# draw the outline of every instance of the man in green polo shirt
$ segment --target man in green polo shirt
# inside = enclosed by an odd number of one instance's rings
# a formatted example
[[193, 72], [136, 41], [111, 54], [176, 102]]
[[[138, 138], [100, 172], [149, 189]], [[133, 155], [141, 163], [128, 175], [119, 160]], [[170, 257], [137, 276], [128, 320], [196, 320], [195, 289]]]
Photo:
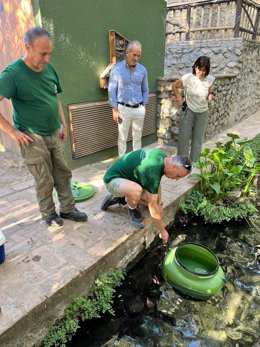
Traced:
[[138, 205], [148, 206], [150, 214], [156, 225], [159, 231], [160, 236], [163, 242], [167, 242], [169, 237], [168, 233], [163, 224], [162, 219], [163, 210], [162, 205], [161, 186], [160, 182], [163, 175], [169, 178], [178, 180], [180, 178], [187, 176], [190, 172], [192, 167], [191, 162], [187, 157], [178, 155], [174, 157], [166, 156], [163, 152], [158, 149], [141, 149], [129, 153], [117, 160], [113, 165], [109, 167], [103, 179], [107, 189], [110, 194], [102, 201], [101, 209], [105, 211], [108, 207], [119, 203], [128, 205], [128, 214], [132, 225], [137, 228], [143, 228], [144, 226], [141, 214]]
[[[57, 73], [54, 68], [49, 62], [52, 50], [52, 42], [49, 33], [41, 28], [34, 28], [27, 31], [24, 38], [25, 46], [25, 52], [24, 56], [10, 64], [0, 75], [0, 101], [5, 98], [11, 99], [13, 106], [13, 127], [0, 113], [0, 129], [6, 132], [20, 147], [21, 153], [30, 172], [34, 177], [37, 198], [41, 214], [46, 223], [50, 226], [54, 221], [59, 225], [63, 225], [62, 217], [77, 221], [87, 221], [87, 215], [83, 212], [78, 211], [75, 207], [75, 202], [70, 187], [71, 173], [66, 162], [61, 143], [67, 136], [67, 128], [61, 104], [58, 95], [62, 91]], [[60, 204], [60, 216], [56, 213], [53, 198], [53, 187], [57, 192]]]

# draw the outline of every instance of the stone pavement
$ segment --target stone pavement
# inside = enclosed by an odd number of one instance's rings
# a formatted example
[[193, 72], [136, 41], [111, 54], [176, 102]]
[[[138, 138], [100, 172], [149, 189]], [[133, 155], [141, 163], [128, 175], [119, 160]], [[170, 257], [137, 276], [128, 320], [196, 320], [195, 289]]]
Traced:
[[[89, 217], [88, 222], [80, 223], [65, 220], [62, 227], [54, 226], [48, 227], [41, 219], [36, 201], [33, 182], [31, 178], [18, 184], [4, 186], [0, 193], [0, 230], [6, 235], [6, 261], [0, 265], [0, 347], [27, 346], [37, 345], [42, 339], [46, 332], [47, 326], [52, 323], [63, 314], [64, 307], [76, 297], [88, 293], [98, 272], [109, 271], [119, 267], [124, 267], [143, 250], [148, 247], [157, 235], [155, 227], [148, 214], [146, 209], [141, 210], [145, 218], [145, 229], [136, 231], [129, 223], [126, 207], [115, 206], [104, 212], [100, 210], [100, 205], [103, 199], [107, 194], [103, 184], [102, 178], [107, 168], [116, 158], [89, 165], [73, 170], [73, 180], [91, 183], [96, 189], [96, 194], [90, 199], [77, 205], [80, 210], [86, 211]], [[169, 225], [173, 220], [179, 204], [197, 183], [190, 178], [185, 178], [177, 182], [163, 177], [164, 224]], [[235, 132], [241, 137], [251, 138], [260, 133], [260, 112], [215, 137], [212, 141], [206, 142], [203, 146], [212, 147], [217, 140], [225, 141], [227, 132]], [[175, 148], [162, 148], [170, 154], [175, 154]]]

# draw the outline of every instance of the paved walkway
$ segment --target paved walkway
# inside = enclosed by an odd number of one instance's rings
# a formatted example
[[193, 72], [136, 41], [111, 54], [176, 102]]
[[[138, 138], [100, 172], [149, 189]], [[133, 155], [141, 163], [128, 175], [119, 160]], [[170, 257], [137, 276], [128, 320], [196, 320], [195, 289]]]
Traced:
[[[41, 219], [36, 201], [32, 178], [17, 185], [7, 186], [0, 190], [0, 229], [6, 235], [6, 260], [0, 267], [0, 346], [31, 346], [45, 335], [47, 325], [55, 321], [57, 317], [62, 315], [64, 307], [76, 297], [88, 292], [92, 285], [98, 271], [107, 271], [120, 267], [125, 267], [139, 252], [148, 247], [157, 235], [157, 231], [148, 215], [148, 210], [142, 210], [145, 217], [145, 230], [136, 230], [129, 224], [126, 207], [113, 207], [106, 212], [100, 211], [100, 205], [103, 199], [107, 194], [103, 184], [102, 178], [107, 168], [116, 158], [78, 168], [73, 171], [73, 180], [90, 183], [96, 187], [96, 194], [89, 200], [78, 204], [78, 208], [87, 212], [89, 219], [87, 223], [77, 223], [65, 220], [63, 227], [48, 227]], [[185, 178], [177, 182], [163, 178], [164, 224], [168, 225], [173, 219], [179, 203], [196, 183], [189, 178]], [[211, 147], [218, 140], [224, 141], [228, 132], [235, 132], [241, 137], [251, 138], [260, 132], [260, 113], [259, 113], [218, 135], [211, 141], [203, 145]], [[169, 153], [174, 154], [175, 148], [162, 148]]]

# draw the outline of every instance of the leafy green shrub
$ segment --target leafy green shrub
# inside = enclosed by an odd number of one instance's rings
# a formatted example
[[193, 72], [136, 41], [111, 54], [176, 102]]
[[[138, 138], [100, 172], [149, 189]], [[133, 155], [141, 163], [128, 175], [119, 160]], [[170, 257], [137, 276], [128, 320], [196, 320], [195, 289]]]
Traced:
[[[252, 151], [253, 155], [256, 159], [258, 164], [260, 163], [260, 134], [256, 136], [249, 142], [249, 145]], [[243, 160], [243, 156], [237, 158], [242, 161]]]
[[216, 148], [211, 151], [208, 147], [203, 150], [198, 161], [195, 165], [201, 172], [190, 175], [200, 179], [200, 189], [210, 201], [224, 200], [229, 191], [237, 190], [241, 190], [243, 197], [247, 195], [250, 189], [254, 177], [260, 170], [260, 166], [250, 146], [251, 141], [243, 140], [238, 141], [239, 137], [238, 135], [230, 133], [226, 135], [232, 139], [225, 143], [219, 142], [216, 143]]
[[109, 312], [110, 314], [114, 314], [112, 306], [115, 289], [118, 285], [120, 285], [124, 277], [124, 270], [119, 269], [114, 272], [100, 274], [97, 278], [93, 287], [91, 297], [86, 297], [82, 296], [74, 299], [72, 303], [66, 307], [64, 311], [65, 315], [61, 320], [54, 325], [50, 327], [48, 332], [44, 340], [44, 347], [49, 347], [56, 346], [65, 347], [68, 341], [70, 341], [72, 337], [80, 326], [81, 321], [94, 318], [99, 318], [101, 313]]
[[238, 203], [233, 203], [229, 205], [219, 204], [215, 204], [208, 200], [206, 196], [202, 193], [198, 191], [193, 191], [189, 196], [186, 201], [180, 204], [180, 210], [185, 214], [189, 214], [197, 216], [203, 217], [205, 222], [216, 223], [220, 223], [225, 221], [238, 220], [242, 218], [245, 218], [257, 212], [256, 207], [250, 202], [244, 200], [242, 204], [240, 200]]
[[[258, 211], [248, 197], [252, 187], [252, 181], [255, 176], [260, 170], [260, 161], [259, 157], [260, 151], [260, 135], [252, 140], [240, 140], [238, 135], [230, 133], [226, 135], [231, 139], [225, 143], [216, 142], [216, 148], [211, 151], [208, 147], [202, 150], [199, 160], [195, 165], [199, 170], [199, 173], [193, 173], [192, 176], [200, 179], [200, 191], [194, 191], [180, 206], [180, 210], [187, 214], [191, 214], [204, 217], [205, 222], [219, 223], [223, 221], [237, 220], [253, 214]], [[230, 202], [229, 198], [230, 192], [238, 191], [238, 196], [243, 195], [238, 200]]]
[[123, 275], [119, 272], [114, 272], [109, 274], [109, 276], [106, 274], [102, 274], [96, 279], [95, 284], [93, 292], [95, 298], [98, 303], [98, 307], [100, 312], [103, 313], [108, 312], [114, 316], [114, 312], [112, 306], [113, 301], [112, 300], [114, 292], [114, 287], [121, 283], [122, 278], [123, 280]]

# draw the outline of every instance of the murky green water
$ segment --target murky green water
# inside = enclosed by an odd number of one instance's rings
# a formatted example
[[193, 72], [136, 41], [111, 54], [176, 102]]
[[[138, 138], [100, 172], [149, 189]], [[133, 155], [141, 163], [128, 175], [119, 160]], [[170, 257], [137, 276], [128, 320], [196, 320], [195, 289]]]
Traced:
[[184, 346], [193, 347], [220, 347], [233, 346], [237, 347], [260, 346], [260, 239], [259, 235], [260, 225], [260, 216], [256, 216], [248, 222], [241, 222], [215, 227], [207, 225], [201, 226], [194, 224], [190, 226], [176, 226], [172, 232], [174, 245], [184, 241], [198, 242], [208, 247], [216, 254], [225, 273], [226, 282], [222, 291], [210, 300], [206, 301], [200, 301], [188, 298], [172, 289], [162, 278], [160, 268], [165, 249], [161, 244], [154, 245], [144, 258], [129, 272], [125, 282], [117, 293], [115, 303], [116, 317], [107, 316], [100, 320], [94, 320], [85, 324], [69, 346], [76, 347], [94, 347], [101, 346], [112, 347], [116, 346], [123, 347], [168, 347], [172, 346], [180, 347]]
[[[209, 264], [208, 260], [206, 266], [201, 259], [201, 261], [200, 261], [197, 259], [193, 259], [190, 257], [186, 256], [182, 256], [181, 258], [181, 262], [187, 269], [187, 267], [194, 272], [198, 273], [199, 274], [207, 273], [213, 269], [214, 271], [214, 264], [211, 264], [209, 266]], [[210, 267], [210, 266], [211, 265], [211, 270]]]

